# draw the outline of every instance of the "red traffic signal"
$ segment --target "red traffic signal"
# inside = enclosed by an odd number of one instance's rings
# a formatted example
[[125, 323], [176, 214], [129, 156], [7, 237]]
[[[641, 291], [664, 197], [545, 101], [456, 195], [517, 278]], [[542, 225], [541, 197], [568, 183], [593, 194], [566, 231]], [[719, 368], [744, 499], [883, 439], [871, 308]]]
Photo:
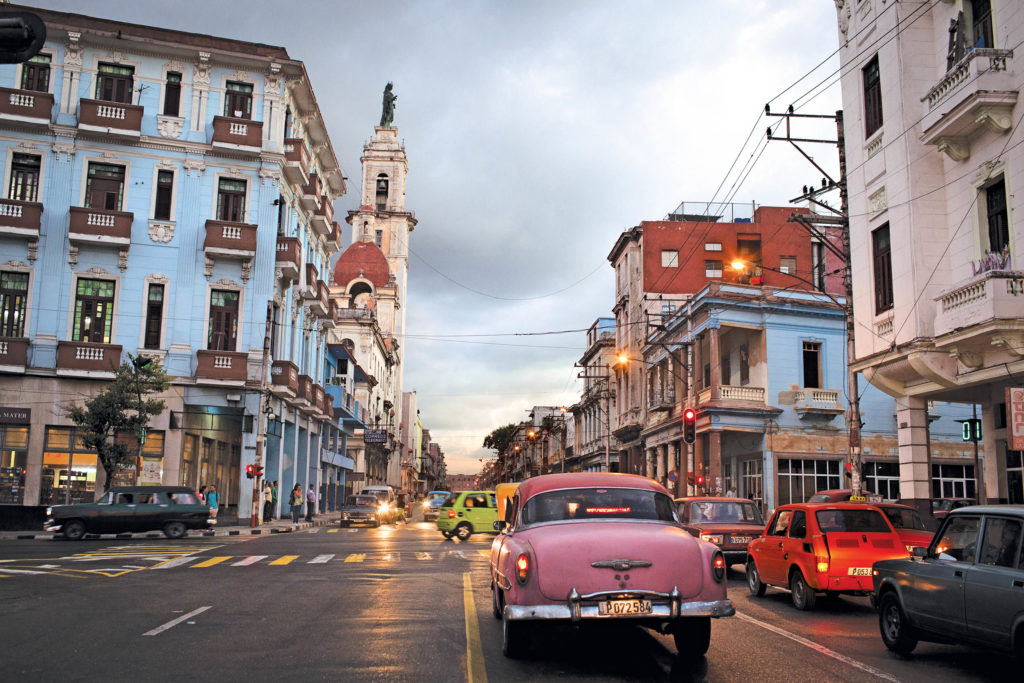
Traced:
[[696, 413], [694, 409], [690, 408], [686, 408], [683, 412], [683, 438], [684, 442], [691, 444], [695, 442], [695, 433]]
[[696, 484], [699, 486], [703, 486], [705, 482], [705, 480], [704, 476], [700, 475], [699, 474], [696, 478]]
[[246, 466], [246, 475], [248, 479], [253, 479], [255, 475], [255, 466], [251, 464]]
[[263, 477], [264, 470], [263, 466], [259, 465], [258, 464], [255, 468], [255, 475], [258, 479]]

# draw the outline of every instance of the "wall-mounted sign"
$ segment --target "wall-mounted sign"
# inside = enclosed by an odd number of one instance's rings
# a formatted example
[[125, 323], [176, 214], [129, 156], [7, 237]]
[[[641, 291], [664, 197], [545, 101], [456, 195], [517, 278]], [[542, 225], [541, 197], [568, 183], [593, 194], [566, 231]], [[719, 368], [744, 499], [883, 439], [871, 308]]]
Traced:
[[11, 407], [0, 406], [0, 424], [29, 424], [31, 421], [31, 408]]
[[376, 430], [366, 429], [363, 434], [363, 439], [364, 443], [368, 443], [383, 444], [387, 442], [387, 434], [386, 430]]
[[1008, 448], [1012, 450], [1024, 450], [1024, 387], [1007, 387], [1006, 392]]
[[365, 472], [360, 472], [355, 471], [347, 473], [346, 480], [352, 482], [357, 482], [365, 480]]

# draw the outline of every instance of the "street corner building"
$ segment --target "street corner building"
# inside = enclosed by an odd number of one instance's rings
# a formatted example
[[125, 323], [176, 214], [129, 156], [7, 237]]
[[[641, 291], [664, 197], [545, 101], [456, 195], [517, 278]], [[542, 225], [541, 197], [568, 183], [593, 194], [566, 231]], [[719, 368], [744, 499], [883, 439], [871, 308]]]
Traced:
[[[333, 202], [346, 192], [345, 181], [303, 63], [290, 58], [284, 48], [30, 8], [45, 20], [48, 38], [41, 52], [27, 63], [0, 65], [0, 157], [4, 164], [4, 198], [0, 200], [0, 509], [89, 501], [111, 483], [217, 486], [230, 513], [249, 517], [253, 493], [245, 466], [261, 462], [268, 480], [278, 480], [281, 502], [295, 483], [318, 487], [320, 507], [334, 507], [354, 464], [345, 454], [346, 440], [359, 426], [359, 406], [346, 395], [336, 359], [327, 354], [337, 310], [323, 277], [341, 244], [341, 230], [333, 215]], [[173, 382], [162, 396], [167, 409], [153, 419], [138, 460], [110, 483], [66, 416], [67, 407], [100, 391], [129, 353], [157, 358]]]

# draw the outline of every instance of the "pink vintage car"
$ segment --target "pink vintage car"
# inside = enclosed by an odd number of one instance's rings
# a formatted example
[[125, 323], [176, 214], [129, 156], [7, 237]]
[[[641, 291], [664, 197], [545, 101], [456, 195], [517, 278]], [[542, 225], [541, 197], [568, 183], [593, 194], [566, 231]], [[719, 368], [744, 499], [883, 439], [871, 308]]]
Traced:
[[694, 538], [678, 524], [672, 498], [662, 486], [644, 477], [629, 474], [577, 473], [545, 475], [529, 479], [520, 485], [505, 518], [494, 524], [502, 533], [493, 541], [490, 556], [491, 584], [494, 617], [503, 619], [503, 653], [511, 658], [523, 654], [530, 621], [553, 620], [576, 623], [606, 620], [624, 621], [672, 634], [680, 656], [701, 656], [710, 646], [711, 618], [730, 616], [736, 612], [726, 593], [725, 564], [721, 551], [713, 544]]

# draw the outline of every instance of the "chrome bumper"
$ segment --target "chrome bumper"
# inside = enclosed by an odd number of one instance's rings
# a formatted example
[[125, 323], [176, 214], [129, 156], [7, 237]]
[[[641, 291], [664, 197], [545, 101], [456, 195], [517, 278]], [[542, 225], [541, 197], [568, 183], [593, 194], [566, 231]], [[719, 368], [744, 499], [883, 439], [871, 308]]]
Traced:
[[629, 620], [631, 617], [616, 616], [599, 614], [598, 604], [581, 604], [585, 601], [594, 603], [609, 599], [633, 598], [652, 599], [652, 614], [634, 617], [632, 619], [672, 619], [692, 617], [726, 617], [735, 615], [735, 608], [731, 600], [685, 602], [676, 588], [670, 594], [651, 591], [612, 591], [580, 595], [573, 588], [565, 604], [535, 605], [505, 605], [505, 614], [510, 621], [521, 620], [564, 620], [576, 622], [585, 619]]
[[43, 529], [45, 531], [52, 532], [56, 532], [61, 530], [63, 525], [55, 522], [48, 522], [44, 524]]

